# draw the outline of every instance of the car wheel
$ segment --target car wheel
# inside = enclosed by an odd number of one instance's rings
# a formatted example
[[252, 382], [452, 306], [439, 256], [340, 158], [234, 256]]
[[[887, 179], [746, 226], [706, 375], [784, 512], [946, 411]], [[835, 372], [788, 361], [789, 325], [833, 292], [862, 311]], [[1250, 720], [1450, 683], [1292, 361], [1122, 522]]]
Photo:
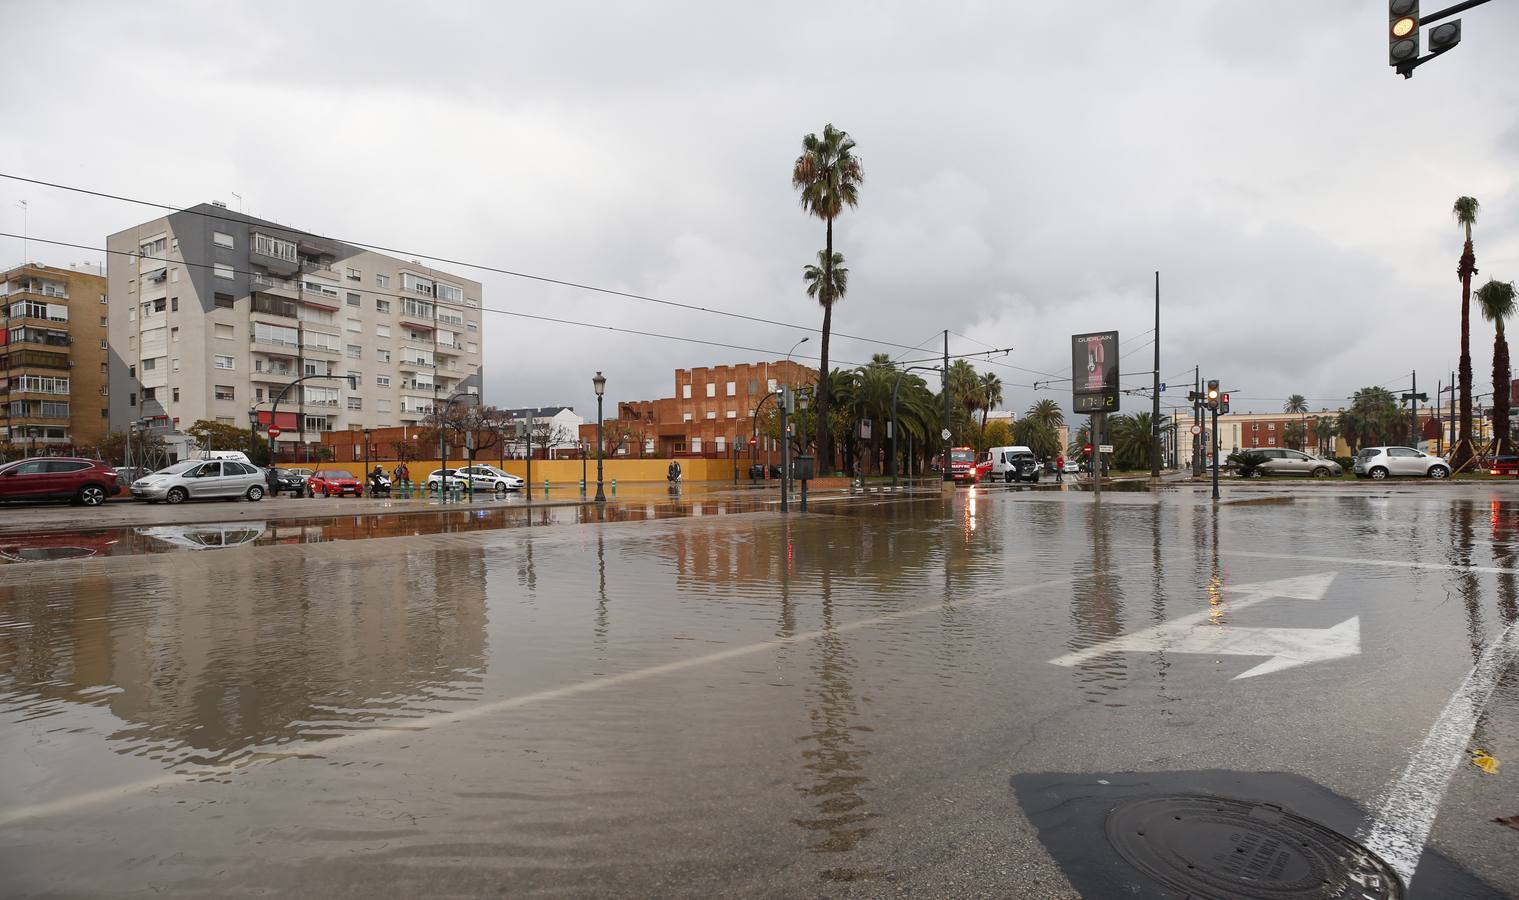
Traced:
[[1004, 482], [1010, 484], [1014, 481], [1014, 475], [1012, 471], [1009, 471], [1004, 474]]
[[261, 500], [264, 495], [264, 491], [262, 487], [255, 485], [248, 489], [246, 496], [249, 501], [256, 502]]
[[322, 494], [323, 498], [330, 498], [330, 491], [325, 485], [322, 489]]
[[104, 489], [96, 485], [87, 485], [80, 488], [77, 495], [77, 500], [81, 505], [88, 506], [97, 506], [103, 504], [107, 498]]
[[1368, 474], [1374, 480], [1385, 480], [1389, 474], [1388, 470], [1384, 467], [1377, 466], [1371, 469]]
[[1312, 473], [1313, 477], [1318, 478], [1330, 477], [1330, 470], [1326, 467], [1316, 467]]
[[187, 499], [188, 495], [184, 488], [180, 487], [174, 487], [169, 490], [165, 497], [166, 502], [173, 504], [177, 504], [181, 503]]
[[1437, 465], [1430, 468], [1427, 474], [1430, 479], [1443, 479], [1449, 476], [1449, 471], [1445, 466]]
[[498, 495], [505, 493], [507, 489], [506, 483], [498, 480], [494, 485], [494, 492]]

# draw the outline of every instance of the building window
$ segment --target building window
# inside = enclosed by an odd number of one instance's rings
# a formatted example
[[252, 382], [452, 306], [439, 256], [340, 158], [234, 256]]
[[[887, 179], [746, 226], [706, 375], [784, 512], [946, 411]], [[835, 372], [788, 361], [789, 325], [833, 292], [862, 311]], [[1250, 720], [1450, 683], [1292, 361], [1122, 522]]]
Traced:
[[216, 246], [228, 248], [235, 248], [235, 243], [233, 236], [229, 234], [217, 231], [213, 231], [213, 242]]
[[776, 392], [777, 386], [777, 379], [767, 379], [767, 392], [772, 393]]
[[152, 387], [144, 387], [141, 392], [142, 396], [142, 401], [145, 403], [156, 399], [156, 388]]
[[[375, 286], [383, 288], [388, 287], [390, 283], [390, 277], [385, 274], [375, 273]], [[381, 311], [388, 311], [388, 302], [382, 301], [385, 302], [385, 308]]]
[[347, 279], [355, 281], [362, 281], [362, 276], [361, 271], [353, 268], [347, 268], [346, 271]]
[[390, 412], [391, 410], [390, 400], [386, 399], [379, 399], [376, 402], [375, 410], [379, 412]]
[[757, 380], [753, 379], [748, 379], [747, 390], [749, 395], [757, 394]]
[[466, 322], [466, 327], [467, 331], [474, 332], [478, 331], [478, 323], [473, 321]]
[[298, 262], [298, 257], [296, 246], [293, 242], [282, 240], [258, 233], [254, 233], [252, 238], [253, 242], [253, 252], [264, 256], [291, 262]]
[[180, 399], [180, 388], [175, 387], [171, 389], [172, 402], [178, 403]]
[[716, 419], [717, 415], [716, 411], [707, 411], [705, 418], [708, 419]]
[[1259, 422], [1251, 422], [1251, 430], [1259, 432]]
[[214, 362], [215, 368], [225, 370], [232, 370], [234, 367], [234, 361], [232, 356], [226, 355], [214, 355]]
[[99, 318], [101, 327], [108, 327], [108, 317], [103, 316]]
[[361, 358], [361, 346], [349, 344], [350, 345], [346, 345], [346, 356], [349, 358], [357, 359]]
[[167, 240], [166, 236], [161, 236], [140, 244], [140, 252], [142, 256], [156, 256], [162, 254], [165, 250], [167, 246]]
[[376, 308], [378, 312], [385, 313], [391, 313], [391, 304], [389, 300], [381, 299], [376, 299]]
[[433, 281], [408, 273], [402, 273], [402, 290], [430, 296], [433, 294]]
[[180, 358], [173, 358], [171, 361], [171, 371], [176, 372], [180, 371]]
[[214, 336], [219, 339], [233, 339], [235, 336], [235, 331], [233, 326], [229, 324], [216, 323], [214, 326]]
[[213, 265], [213, 273], [216, 278], [230, 280], [234, 278], [234, 271], [232, 266], [224, 264], [218, 263]]
[[305, 430], [318, 432], [327, 430], [327, 422], [325, 417], [319, 416], [307, 416], [305, 419]]
[[733, 410], [728, 410], [725, 416], [729, 419], [736, 419], [737, 415], [737, 412]]
[[147, 372], [156, 370], [158, 358], [145, 358], [141, 363], [142, 371]]
[[692, 436], [690, 444], [692, 454], [693, 453], [700, 453], [702, 449], [702, 438], [698, 436]]
[[108, 340], [103, 338], [100, 342], [100, 349], [108, 349]]
[[180, 271], [178, 267], [173, 267], [170, 271], [170, 279], [171, 283], [178, 283], [180, 280]]
[[129, 378], [136, 378], [137, 372], [137, 367], [134, 363], [129, 366]]
[[179, 326], [174, 326], [170, 328], [171, 342], [179, 342]]
[[214, 304], [216, 308], [232, 309], [234, 306], [234, 299], [232, 295], [224, 293], [214, 293]]
[[100, 304], [104, 305], [108, 304], [108, 296], [105, 294], [100, 294]]
[[1275, 422], [1268, 422], [1267, 425], [1267, 431], [1275, 431]]
[[362, 409], [362, 399], [358, 397], [348, 397], [346, 401], [347, 409], [352, 410], [358, 410]]
[[376, 351], [377, 359], [381, 362], [387, 363], [391, 362], [391, 351], [384, 349], [380, 349]]
[[348, 292], [346, 294], [346, 303], [350, 306], [357, 307], [361, 305], [361, 295], [356, 293]]
[[468, 342], [466, 345], [466, 352], [473, 354], [479, 354], [479, 345], [475, 342]]
[[387, 325], [376, 325], [376, 336], [387, 338], [391, 336], [390, 327]]
[[101, 363], [101, 374], [104, 376], [109, 374], [109, 365], [106, 363]]
[[691, 386], [687, 384], [682, 386], [682, 399], [691, 399]]
[[178, 296], [172, 297], [170, 301], [171, 305], [170, 307], [173, 312], [179, 312]]
[[684, 412], [682, 422], [688, 422], [692, 421], [693, 415], [691, 412]]
[[356, 319], [346, 319], [346, 331], [351, 332], [358, 333], [362, 331], [362, 327], [360, 321]]
[[137, 396], [135, 392], [131, 392], [129, 395], [129, 406], [134, 407], [137, 405], [136, 400]]
[[731, 397], [736, 396], [736, 381], [728, 381], [726, 384], [726, 396]]
[[382, 387], [389, 387], [391, 384], [390, 376], [384, 375], [377, 375], [376, 380], [376, 385]]
[[438, 282], [435, 287], [437, 297], [441, 300], [453, 302], [458, 302], [463, 300], [463, 294], [462, 289], [446, 283]]
[[1276, 445], [1276, 439], [1274, 436], [1268, 438], [1268, 443], [1271, 447]]
[[710, 382], [705, 385], [706, 393], [706, 397], [711, 398], [716, 397], [716, 383]]
[[214, 399], [221, 401], [230, 401], [235, 400], [235, 390], [234, 386], [224, 385], [214, 385]]

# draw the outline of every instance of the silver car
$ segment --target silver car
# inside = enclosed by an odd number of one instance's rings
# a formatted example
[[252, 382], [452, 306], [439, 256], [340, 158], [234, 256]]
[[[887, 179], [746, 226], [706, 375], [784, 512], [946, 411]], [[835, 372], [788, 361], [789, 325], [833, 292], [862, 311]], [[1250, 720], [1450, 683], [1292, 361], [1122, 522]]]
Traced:
[[1260, 468], [1264, 474], [1321, 477], [1337, 477], [1343, 475], [1343, 468], [1338, 462], [1314, 456], [1295, 450], [1284, 448], [1266, 448], [1253, 450], [1269, 458]]
[[265, 474], [253, 465], [232, 460], [188, 460], [162, 469], [132, 483], [130, 490], [133, 497], [152, 503], [161, 500], [175, 505], [189, 499], [232, 499], [244, 497], [251, 501], [261, 500], [266, 492]]
[[1396, 476], [1412, 476], [1444, 479], [1452, 473], [1450, 463], [1442, 457], [1429, 455], [1413, 448], [1392, 446], [1394, 447], [1369, 447], [1361, 449], [1355, 460], [1353, 468], [1356, 477], [1380, 480]]

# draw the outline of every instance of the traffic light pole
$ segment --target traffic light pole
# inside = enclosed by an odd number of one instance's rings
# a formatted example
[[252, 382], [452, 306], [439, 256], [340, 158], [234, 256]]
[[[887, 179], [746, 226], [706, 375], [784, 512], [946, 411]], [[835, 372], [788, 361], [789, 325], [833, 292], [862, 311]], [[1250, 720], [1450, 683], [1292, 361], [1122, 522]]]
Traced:
[[1155, 271], [1155, 314], [1153, 391], [1151, 477], [1158, 479], [1161, 472], [1162, 442], [1161, 436], [1160, 367], [1160, 303], [1159, 272]]
[[1218, 431], [1218, 410], [1216, 402], [1211, 410], [1212, 414], [1211, 419], [1212, 424], [1211, 431], [1212, 463], [1212, 499], [1216, 501], [1220, 499], [1219, 486], [1219, 463], [1218, 456], [1219, 452]]

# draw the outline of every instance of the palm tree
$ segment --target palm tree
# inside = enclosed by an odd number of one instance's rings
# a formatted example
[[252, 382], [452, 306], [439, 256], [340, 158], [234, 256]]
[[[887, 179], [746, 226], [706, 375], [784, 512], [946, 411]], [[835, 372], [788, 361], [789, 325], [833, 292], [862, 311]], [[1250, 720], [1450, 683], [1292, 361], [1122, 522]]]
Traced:
[[1308, 411], [1308, 406], [1304, 397], [1300, 394], [1292, 394], [1287, 399], [1283, 407], [1284, 412], [1290, 414], [1306, 414]]
[[1320, 416], [1313, 425], [1312, 432], [1317, 443], [1318, 455], [1326, 456], [1326, 445], [1328, 448], [1328, 455], [1332, 455], [1334, 449], [1333, 441], [1338, 433], [1338, 426], [1334, 419], [1324, 416]]
[[1510, 442], [1509, 432], [1511, 380], [1509, 353], [1504, 327], [1504, 320], [1514, 315], [1516, 303], [1514, 284], [1491, 280], [1477, 291], [1477, 301], [1484, 318], [1495, 323], [1493, 362], [1495, 455], [1507, 455]]
[[[826, 225], [826, 244], [820, 259], [825, 270], [820, 283], [830, 287], [836, 282], [830, 272], [835, 257], [833, 249], [833, 221], [847, 207], [857, 207], [858, 187], [864, 181], [861, 161], [852, 154], [856, 144], [848, 134], [829, 123], [825, 127], [821, 138], [811, 132], [802, 138], [802, 153], [794, 162], [791, 186], [799, 191], [801, 205], [807, 213], [824, 220]], [[819, 413], [822, 420], [827, 418], [829, 368], [828, 363], [832, 307], [841, 296], [829, 291], [821, 291], [816, 297], [824, 309], [820, 355]], [[825, 473], [831, 469], [831, 446], [825, 433], [819, 456]]]
[[995, 373], [987, 372], [981, 375], [979, 382], [984, 402], [982, 409], [982, 430], [985, 430], [988, 415], [990, 410], [1004, 401], [1003, 392], [1003, 385], [1000, 379]]
[[1057, 400], [1050, 399], [1043, 399], [1032, 404], [1026, 412], [1025, 417], [1037, 420], [1052, 430], [1057, 429], [1065, 424], [1063, 412]]
[[1304, 421], [1286, 424], [1283, 429], [1283, 442], [1289, 449], [1301, 450], [1306, 440], [1307, 427]]
[[1471, 278], [1476, 271], [1472, 239], [1472, 227], [1477, 218], [1480, 203], [1474, 198], [1462, 195], [1453, 204], [1453, 215], [1460, 226], [1464, 228], [1465, 240], [1457, 271], [1462, 287], [1460, 354], [1458, 371], [1459, 409], [1459, 439], [1453, 450], [1451, 462], [1454, 468], [1459, 469], [1469, 462], [1472, 454], [1469, 439], [1472, 427], [1472, 377], [1470, 353], [1470, 296]]

